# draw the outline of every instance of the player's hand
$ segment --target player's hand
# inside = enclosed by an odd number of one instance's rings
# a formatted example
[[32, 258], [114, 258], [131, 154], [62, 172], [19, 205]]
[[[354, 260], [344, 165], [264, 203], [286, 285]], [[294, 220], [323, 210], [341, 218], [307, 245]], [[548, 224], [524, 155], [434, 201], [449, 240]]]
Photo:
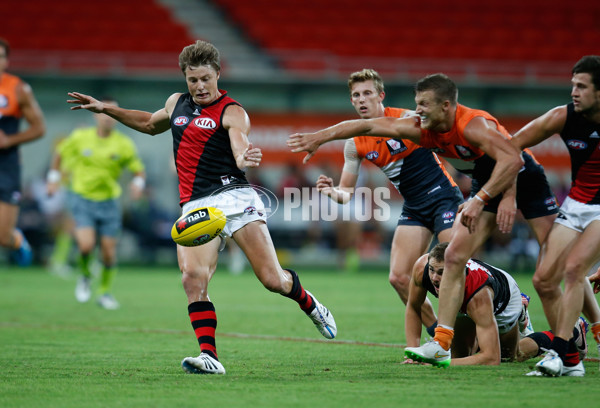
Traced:
[[594, 293], [596, 294], [600, 292], [600, 268], [598, 268], [598, 269], [594, 274], [589, 276], [588, 278], [589, 280], [592, 284]]
[[477, 226], [480, 216], [485, 204], [481, 201], [475, 198], [472, 198], [465, 203], [464, 203], [459, 207], [458, 211], [461, 215], [460, 223], [467, 228], [472, 235], [476, 230]]
[[50, 197], [57, 193], [60, 188], [60, 182], [48, 182], [47, 181], [46, 186], [47, 195]]
[[329, 196], [332, 192], [334, 187], [333, 183], [333, 179], [324, 175], [320, 175], [317, 181], [316, 186], [317, 190], [321, 193]]
[[7, 136], [5, 132], [0, 129], [0, 149], [5, 149], [9, 147], [10, 147], [9, 141], [9, 137]]
[[318, 133], [298, 133], [291, 135], [288, 139], [287, 144], [291, 149], [291, 151], [295, 153], [302, 152], [306, 152], [308, 153], [303, 160], [303, 163], [307, 163], [310, 159], [316, 152], [320, 145], [322, 144], [323, 140]]
[[499, 229], [501, 232], [507, 234], [511, 232], [514, 224], [515, 217], [517, 212], [516, 201], [514, 196], [507, 196], [503, 197], [499, 204], [497, 212], [497, 218], [496, 218]]
[[141, 188], [133, 183], [131, 183], [129, 188], [130, 198], [133, 200], [138, 200], [142, 198], [144, 190], [145, 189]]
[[85, 109], [95, 113], [102, 113], [104, 107], [103, 103], [90, 96], [76, 92], [69, 92], [68, 96], [75, 99], [68, 99], [67, 102], [68, 103], [75, 105], [70, 108], [72, 110], [76, 110]]
[[260, 165], [262, 158], [262, 152], [260, 148], [254, 148], [252, 144], [253, 143], [249, 143], [248, 148], [244, 152], [242, 160], [243, 160], [240, 168], [249, 167], [257, 167]]
[[429, 366], [432, 364], [417, 361], [406, 357], [404, 357], [404, 359], [402, 363], [400, 364], [407, 364], [422, 365]]

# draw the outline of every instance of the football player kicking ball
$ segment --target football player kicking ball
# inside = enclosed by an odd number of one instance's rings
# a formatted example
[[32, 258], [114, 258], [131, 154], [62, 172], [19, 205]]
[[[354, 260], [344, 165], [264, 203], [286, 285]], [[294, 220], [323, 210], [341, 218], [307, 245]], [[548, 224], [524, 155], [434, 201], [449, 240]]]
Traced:
[[521, 292], [515, 280], [506, 272], [477, 260], [469, 259], [464, 270], [465, 276], [464, 299], [456, 322], [455, 333], [451, 347], [452, 360], [447, 355], [429, 359], [413, 351], [420, 344], [421, 334], [421, 308], [428, 292], [438, 297], [444, 270], [444, 258], [448, 243], [439, 243], [428, 253], [418, 259], [413, 268], [408, 301], [406, 311], [405, 327], [407, 343], [405, 354], [409, 359], [442, 367], [450, 365], [499, 365], [501, 360], [514, 361], [519, 355], [520, 333], [525, 334], [532, 332], [527, 323], [529, 319], [527, 309], [523, 304]]
[[196, 247], [177, 246], [178, 261], [182, 274], [182, 283], [188, 299], [188, 313], [201, 350], [199, 357], [187, 357], [182, 362], [182, 367], [186, 373], [211, 374], [225, 374], [225, 369], [218, 359], [215, 338], [217, 323], [215, 308], [209, 297], [208, 285], [216, 269], [219, 250], [224, 246], [224, 236], [232, 237], [246, 255], [257, 277], [268, 290], [281, 294], [294, 300], [309, 317], [324, 337], [332, 340], [337, 332], [333, 315], [316, 298], [303, 288], [296, 273], [279, 265], [267, 226], [264, 205], [257, 193], [251, 188], [244, 174], [244, 168], [259, 166], [262, 156], [261, 149], [253, 148], [248, 139], [250, 121], [244, 109], [216, 85], [221, 72], [219, 51], [211, 44], [201, 40], [183, 49], [179, 57], [179, 63], [188, 87], [187, 94], [175, 93], [168, 98], [163, 108], [153, 113], [127, 109], [105, 104], [89, 96], [76, 92], [69, 93], [72, 110], [84, 109], [109, 115], [129, 127], [144, 133], [155, 135], [171, 129], [179, 184], [180, 202], [184, 214], [198, 207], [215, 207], [221, 209], [228, 219], [222, 237]]

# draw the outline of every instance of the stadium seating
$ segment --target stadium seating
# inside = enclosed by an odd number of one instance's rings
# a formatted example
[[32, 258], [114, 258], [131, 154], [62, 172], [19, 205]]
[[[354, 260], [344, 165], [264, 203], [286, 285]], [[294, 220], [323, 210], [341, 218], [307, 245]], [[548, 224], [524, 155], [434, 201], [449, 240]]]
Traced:
[[600, 42], [600, 27], [596, 23], [600, 18], [600, 2], [586, 2], [585, 12], [568, 3], [543, 0], [492, 0], [485, 2], [478, 0], [464, 0], [460, 2], [449, 2], [445, 0], [429, 0], [426, 7], [421, 3], [412, 1], [364, 0], [306, 0], [300, 3], [289, 0], [255, 0], [243, 3], [236, 0], [214, 0], [230, 17], [231, 21], [245, 31], [257, 45], [280, 57], [281, 65], [291, 70], [325, 70], [348, 69], [349, 59], [367, 57], [384, 65], [385, 60], [424, 60], [449, 60], [464, 64], [535, 63], [542, 73], [546, 64], [559, 63], [571, 64], [583, 55], [597, 53]]
[[177, 70], [177, 56], [184, 46], [194, 41], [184, 27], [173, 20], [168, 10], [151, 0], [104, 0], [100, 2], [83, 2], [75, 0], [64, 0], [53, 2], [42, 0], [3, 0], [3, 11], [16, 10], [9, 18], [3, 19], [1, 35], [9, 40], [15, 53], [11, 61], [14, 69], [25, 70], [36, 60], [35, 69], [48, 64], [61, 71], [85, 68], [97, 71], [120, 70], [137, 67]]

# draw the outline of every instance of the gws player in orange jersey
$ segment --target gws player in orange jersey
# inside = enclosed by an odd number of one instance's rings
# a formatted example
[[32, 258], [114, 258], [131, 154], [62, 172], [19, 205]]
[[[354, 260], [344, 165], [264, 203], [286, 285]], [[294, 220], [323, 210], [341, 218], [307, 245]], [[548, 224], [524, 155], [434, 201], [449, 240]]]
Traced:
[[[572, 369], [573, 363], [565, 359], [567, 344], [572, 334], [571, 329], [582, 311], [592, 321], [592, 331], [596, 340], [600, 342], [600, 322], [589, 315], [599, 308], [586, 277], [587, 273], [600, 258], [600, 56], [591, 55], [584, 57], [575, 64], [572, 70], [572, 103], [556, 107], [531, 122], [517, 132], [511, 142], [519, 149], [535, 145], [558, 133], [567, 146], [571, 158], [572, 184], [568, 196], [562, 204], [557, 218], [542, 247], [534, 276], [534, 285], [542, 301], [548, 322], [555, 335], [548, 352], [543, 360], [536, 365], [537, 370], [547, 375], [560, 376]], [[564, 294], [560, 285], [564, 279]], [[583, 372], [583, 365], [578, 364]]]
[[[449, 242], [451, 235], [451, 229], [456, 217], [458, 207], [463, 201], [460, 191], [436, 155], [408, 140], [359, 136], [347, 140], [344, 149], [344, 157], [345, 161], [338, 187], [334, 187], [333, 179], [324, 175], [320, 176], [317, 182], [317, 190], [339, 203], [348, 203], [355, 191], [360, 167], [363, 161], [369, 161], [382, 170], [404, 199], [403, 209], [394, 234], [391, 246], [389, 281], [400, 297], [403, 303], [407, 302], [411, 270], [417, 258], [427, 251], [435, 234], [440, 242]], [[364, 69], [350, 75], [348, 82], [351, 102], [359, 116], [364, 119], [383, 117], [404, 117], [415, 113], [406, 109], [384, 107], [383, 102], [385, 96], [383, 80], [377, 72], [371, 69]], [[432, 337], [436, 322], [435, 312], [430, 302], [426, 299], [421, 309], [421, 318]]]
[[[30, 264], [32, 260], [32, 254], [30, 246], [22, 232], [16, 228], [19, 212], [21, 167], [21, 162], [19, 152], [20, 145], [42, 137], [45, 131], [45, 124], [43, 114], [30, 86], [19, 78], [6, 72], [10, 50], [9, 42], [0, 38], [0, 245], [13, 251], [12, 258], [20, 265], [25, 266]], [[29, 126], [24, 130], [20, 131], [20, 122], [23, 117]]]
[[557, 211], [555, 200], [541, 167], [528, 152], [520, 153], [510, 142], [510, 136], [504, 127], [489, 113], [457, 104], [458, 90], [453, 81], [444, 74], [434, 74], [421, 79], [415, 84], [416, 117], [402, 118], [380, 118], [346, 121], [315, 133], [291, 135], [287, 143], [294, 152], [308, 151], [307, 161], [323, 142], [363, 135], [408, 139], [449, 159], [455, 168], [472, 176], [472, 198], [463, 205], [460, 218], [453, 229], [453, 235], [445, 257], [445, 277], [440, 288], [437, 326], [434, 339], [423, 346], [412, 350], [435, 363], [449, 358], [455, 319], [463, 299], [465, 279], [463, 271], [468, 259], [486, 241], [497, 224], [502, 232], [508, 233], [512, 228], [517, 208], [521, 210], [533, 230], [538, 242], [543, 242]]
[[296, 273], [280, 266], [266, 223], [266, 213], [262, 200], [245, 178], [244, 168], [258, 166], [262, 158], [261, 150], [248, 142], [250, 122], [246, 111], [223, 90], [219, 89], [217, 84], [221, 71], [219, 51], [211, 44], [201, 40], [183, 49], [179, 57], [179, 63], [188, 87], [188, 93], [175, 93], [168, 98], [163, 108], [153, 113], [126, 109], [103, 103], [89, 96], [76, 92], [69, 93], [72, 109], [85, 109], [98, 113], [105, 113], [129, 127], [144, 133], [155, 135], [171, 129], [179, 184], [180, 200], [183, 214], [200, 207], [210, 206], [220, 208], [228, 219], [221, 237], [201, 246], [191, 247], [177, 246], [178, 261], [182, 274], [182, 283], [188, 299], [188, 313], [201, 350], [200, 356], [183, 358], [182, 367], [188, 373], [225, 374], [225, 369], [218, 359], [215, 338], [217, 320], [214, 304], [209, 300], [208, 285], [216, 269], [219, 251], [224, 245], [226, 237], [232, 237], [245, 254], [259, 280], [269, 290], [293, 299], [309, 317], [324, 337], [331, 339], [335, 337], [337, 330], [332, 314], [316, 298], [303, 288]]

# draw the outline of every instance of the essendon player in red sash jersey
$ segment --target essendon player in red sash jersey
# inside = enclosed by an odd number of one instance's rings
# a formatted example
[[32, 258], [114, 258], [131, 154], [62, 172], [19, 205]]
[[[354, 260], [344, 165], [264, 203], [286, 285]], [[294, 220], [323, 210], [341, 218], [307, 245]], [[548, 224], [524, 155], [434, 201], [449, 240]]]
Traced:
[[105, 104], [89, 96], [76, 92], [69, 93], [74, 110], [83, 109], [106, 114], [141, 133], [156, 134], [172, 129], [174, 153], [180, 187], [180, 202], [184, 213], [203, 207], [216, 207], [224, 211], [227, 221], [220, 238], [196, 247], [177, 246], [178, 260], [182, 275], [182, 283], [188, 299], [187, 311], [200, 348], [200, 356], [183, 358], [182, 367], [186, 373], [211, 374], [225, 374], [225, 368], [218, 359], [215, 337], [217, 322], [215, 307], [209, 298], [208, 285], [216, 269], [219, 251], [227, 238], [232, 238], [245, 253], [257, 277], [269, 291], [278, 293], [295, 301], [324, 337], [331, 339], [335, 337], [337, 330], [333, 316], [314, 296], [303, 288], [296, 272], [280, 267], [267, 226], [264, 204], [256, 191], [249, 186], [244, 175], [244, 168], [258, 166], [262, 158], [261, 150], [249, 143], [250, 122], [247, 114], [241, 106], [218, 88], [217, 82], [220, 76], [220, 59], [218, 50], [210, 43], [199, 41], [182, 49], [178, 63], [185, 76], [188, 94], [175, 93], [168, 98], [163, 108], [153, 113], [127, 109]]
[[[594, 337], [600, 344], [600, 313], [597, 302], [585, 276], [600, 257], [600, 56], [584, 56], [572, 69], [572, 103], [554, 108], [528, 124], [513, 136], [512, 143], [520, 149], [537, 144], [557, 133], [565, 143], [571, 157], [572, 183], [569, 194], [561, 206], [559, 214], [542, 248], [534, 277], [534, 285], [542, 301], [547, 319], [555, 336], [552, 341], [549, 352], [536, 366], [537, 370], [545, 375], [558, 376], [583, 376], [585, 371], [582, 363], [567, 358], [568, 342], [572, 335], [572, 329], [582, 311], [591, 322]], [[600, 278], [598, 271], [591, 279], [598, 285]], [[564, 278], [564, 293], [559, 285]]]
[[[463, 271], [465, 278], [464, 294], [460, 312], [468, 316], [466, 319], [462, 317], [452, 344], [452, 365], [499, 364], [502, 358], [510, 360], [516, 359], [518, 355], [520, 331], [525, 332], [525, 322], [521, 328], [521, 318], [525, 321], [526, 311], [522, 307], [521, 292], [515, 280], [507, 273], [486, 263], [473, 259], [469, 259]], [[428, 253], [418, 259], [413, 268], [411, 279], [409, 300], [407, 306], [405, 323], [407, 344], [412, 347], [419, 344], [421, 336], [421, 308], [428, 292], [438, 297], [440, 284], [445, 278], [444, 257], [448, 243], [442, 243], [437, 245]], [[420, 355], [407, 354], [409, 358], [420, 361]]]
[[232, 151], [228, 132], [221, 123], [223, 115], [227, 107], [231, 105], [241, 105], [227, 95], [226, 91], [220, 90], [221, 96], [209, 105], [204, 106], [196, 105], [189, 93], [180, 96], [171, 115], [174, 157], [179, 180], [180, 203], [184, 204], [192, 200], [209, 195], [226, 185], [248, 185], [243, 171], [237, 167]]
[[[10, 48], [8, 42], [0, 37], [0, 246], [12, 250], [11, 257], [16, 263], [22, 266], [30, 264], [32, 260], [32, 254], [30, 246], [22, 232], [16, 228], [19, 211], [21, 167], [21, 161], [19, 153], [19, 145], [40, 138], [45, 132], [44, 117], [30, 86], [16, 76], [6, 73]], [[20, 124], [23, 117], [28, 125], [24, 130], [20, 130]]]

